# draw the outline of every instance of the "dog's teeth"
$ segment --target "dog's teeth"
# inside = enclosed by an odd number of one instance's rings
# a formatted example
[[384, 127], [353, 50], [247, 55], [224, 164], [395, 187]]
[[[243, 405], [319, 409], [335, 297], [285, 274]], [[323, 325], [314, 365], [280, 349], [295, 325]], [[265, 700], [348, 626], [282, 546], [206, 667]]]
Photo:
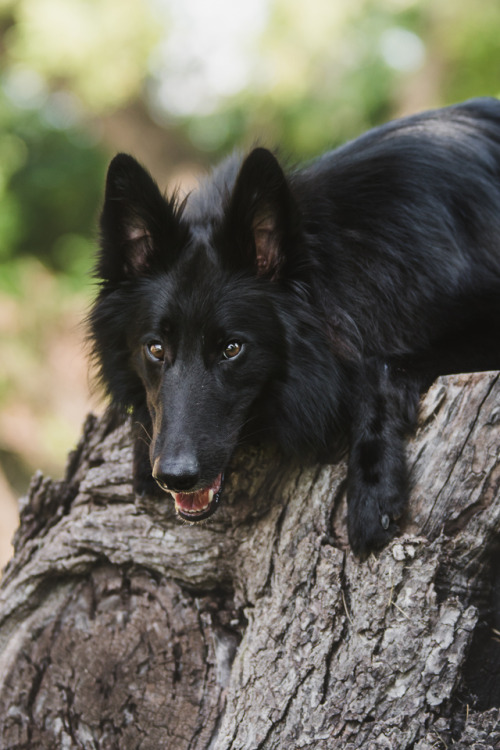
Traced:
[[[213, 488], [192, 492], [177, 493], [172, 491], [170, 493], [174, 499], [176, 510], [185, 517], [192, 516], [194, 520], [195, 517], [201, 515], [207, 511], [220, 487], [220, 481], [217, 491], [215, 482]], [[192, 504], [195, 507], [186, 507]], [[204, 500], [204, 505], [200, 505]], [[190, 494], [193, 498], [189, 499]], [[196, 494], [199, 497], [195, 498]]]

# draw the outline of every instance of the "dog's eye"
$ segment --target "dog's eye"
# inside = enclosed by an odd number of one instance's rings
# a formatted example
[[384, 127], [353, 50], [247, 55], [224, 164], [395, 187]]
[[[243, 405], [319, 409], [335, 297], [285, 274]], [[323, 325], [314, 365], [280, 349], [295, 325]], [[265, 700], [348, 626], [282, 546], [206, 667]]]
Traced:
[[149, 359], [154, 362], [158, 362], [164, 360], [165, 353], [164, 348], [161, 342], [157, 341], [151, 341], [153, 342], [148, 342], [145, 346], [146, 353]]
[[223, 355], [224, 359], [233, 359], [237, 357], [241, 353], [243, 346], [240, 342], [236, 341], [230, 341], [226, 346], [223, 351]]

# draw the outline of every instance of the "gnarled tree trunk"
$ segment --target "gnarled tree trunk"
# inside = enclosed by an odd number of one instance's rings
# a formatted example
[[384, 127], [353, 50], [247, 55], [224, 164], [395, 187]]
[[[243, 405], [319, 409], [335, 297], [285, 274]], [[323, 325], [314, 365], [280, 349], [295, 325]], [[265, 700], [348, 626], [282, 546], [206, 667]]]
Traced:
[[362, 564], [347, 548], [345, 525], [345, 465], [307, 468], [284, 466], [271, 451], [250, 449], [235, 456], [219, 512], [203, 527], [178, 522], [170, 502], [135, 501], [130, 488], [131, 451], [128, 425], [90, 417], [62, 483], [36, 476], [23, 508], [15, 555], [4, 576], [0, 593], [0, 748], [106, 748], [246, 750], [280, 748], [377, 749], [500, 748], [500, 539], [499, 458], [500, 383], [496, 373], [441, 378], [423, 400], [420, 430], [408, 449], [413, 494], [401, 537]]

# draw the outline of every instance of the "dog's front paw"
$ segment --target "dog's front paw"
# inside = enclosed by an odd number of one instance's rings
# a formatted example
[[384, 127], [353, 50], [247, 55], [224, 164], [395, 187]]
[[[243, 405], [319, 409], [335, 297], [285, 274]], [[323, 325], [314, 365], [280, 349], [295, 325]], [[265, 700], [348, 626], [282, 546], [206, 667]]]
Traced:
[[148, 497], [161, 497], [165, 494], [161, 489], [153, 478], [149, 469], [149, 473], [134, 473], [133, 482], [133, 490], [135, 495], [141, 497], [145, 496]]
[[137, 439], [134, 444], [133, 467], [133, 490], [135, 495], [140, 497], [144, 496], [149, 497], [160, 497], [164, 494], [152, 476], [151, 464], [149, 458], [148, 448], [141, 439]]
[[380, 549], [388, 543], [399, 531], [397, 520], [401, 514], [402, 507], [405, 503], [399, 498], [382, 498], [373, 487], [358, 488], [357, 492], [348, 494], [348, 529], [350, 545], [356, 555], [362, 559], [366, 558], [369, 553]]

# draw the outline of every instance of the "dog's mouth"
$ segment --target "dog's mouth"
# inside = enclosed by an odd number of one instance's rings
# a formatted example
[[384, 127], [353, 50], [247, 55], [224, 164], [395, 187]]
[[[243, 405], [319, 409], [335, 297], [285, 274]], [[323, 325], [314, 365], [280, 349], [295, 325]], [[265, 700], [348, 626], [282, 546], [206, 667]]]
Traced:
[[179, 493], [163, 488], [173, 496], [175, 503], [175, 509], [178, 515], [184, 520], [191, 522], [195, 522], [203, 520], [212, 515], [216, 509], [218, 503], [222, 492], [223, 478], [222, 472], [210, 486], [196, 491]]

